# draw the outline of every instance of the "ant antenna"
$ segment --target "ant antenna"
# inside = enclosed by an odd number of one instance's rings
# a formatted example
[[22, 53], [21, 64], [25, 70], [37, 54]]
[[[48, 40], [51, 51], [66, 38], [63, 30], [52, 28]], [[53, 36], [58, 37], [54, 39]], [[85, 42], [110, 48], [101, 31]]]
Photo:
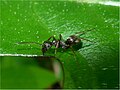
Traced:
[[41, 45], [43, 45], [35, 42], [19, 42], [15, 44], [32, 44]]

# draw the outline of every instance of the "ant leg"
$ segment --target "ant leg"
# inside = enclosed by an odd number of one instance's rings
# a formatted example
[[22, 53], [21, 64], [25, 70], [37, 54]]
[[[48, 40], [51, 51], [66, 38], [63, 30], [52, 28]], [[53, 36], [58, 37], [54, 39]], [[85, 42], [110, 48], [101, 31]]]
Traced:
[[47, 41], [48, 41], [55, 36], [50, 36], [52, 37], [49, 37]]
[[49, 37], [51, 38], [48, 38], [48, 42], [52, 37], [54, 40], [56, 40], [54, 36]]
[[77, 56], [73, 48], [71, 46], [70, 48], [72, 51], [74, 55], [74, 58], [79, 68], [78, 62], [79, 63], [78, 59], [77, 61]]
[[59, 40], [56, 44], [55, 49], [55, 55], [57, 53], [57, 49], [59, 46]]
[[53, 36], [53, 40], [56, 40], [55, 36], [54, 38]]
[[84, 31], [75, 33], [75, 34], [79, 34], [81, 36], [85, 34], [85, 33], [96, 29], [94, 28], [92, 29], [91, 29]]
[[41, 52], [42, 50], [43, 57], [46, 50], [42, 47]]
[[74, 49], [71, 47], [70, 48], [75, 56], [76, 56]]
[[44, 56], [44, 52], [42, 51], [43, 56]]
[[86, 45], [81, 48], [83, 48], [88, 47], [94, 44], [88, 44], [90, 45]]
[[57, 52], [57, 48], [55, 48], [55, 53], [54, 54], [58, 53]]
[[96, 43], [92, 41], [87, 39], [81, 38], [79, 39], [81, 39], [94, 43]]
[[62, 38], [62, 35], [60, 33], [59, 37], [61, 41]]

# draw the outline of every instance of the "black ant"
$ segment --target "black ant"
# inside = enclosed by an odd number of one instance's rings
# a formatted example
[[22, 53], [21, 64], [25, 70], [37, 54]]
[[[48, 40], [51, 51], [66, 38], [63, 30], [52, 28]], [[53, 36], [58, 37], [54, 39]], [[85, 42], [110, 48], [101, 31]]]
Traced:
[[[66, 40], [64, 41], [62, 40], [62, 36], [60, 33], [59, 38], [60, 39], [57, 39], [53, 36], [52, 35], [49, 39], [48, 37], [48, 40], [44, 41], [43, 44], [41, 44], [34, 42], [20, 42], [16, 44], [37, 44], [43, 47], [42, 48], [41, 50], [43, 54], [44, 55], [46, 51], [47, 51], [53, 46], [55, 46], [55, 53], [56, 55], [57, 48], [61, 48], [65, 50], [69, 48], [71, 48], [74, 53], [74, 51], [72, 47], [74, 46], [78, 46], [79, 48], [78, 49], [82, 48], [83, 46], [83, 44], [82, 39], [85, 40], [92, 42], [92, 41], [85, 39], [84, 38], [78, 38], [77, 34], [81, 36], [81, 35], [85, 34], [86, 31], [82, 31], [84, 32], [79, 32], [75, 33], [75, 35], [68, 36], [70, 37]], [[91, 30], [87, 30], [87, 32], [93, 30], [92, 28]], [[52, 42], [51, 40], [52, 38]]]

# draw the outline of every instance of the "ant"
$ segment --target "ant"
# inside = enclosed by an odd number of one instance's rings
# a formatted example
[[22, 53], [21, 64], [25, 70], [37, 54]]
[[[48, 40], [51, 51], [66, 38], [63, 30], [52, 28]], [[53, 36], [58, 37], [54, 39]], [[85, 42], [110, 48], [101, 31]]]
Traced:
[[[92, 29], [86, 31], [80, 32], [75, 33], [75, 35], [68, 36], [70, 37], [68, 39], [64, 41], [63, 39], [62, 41], [62, 36], [63, 35], [59, 34], [59, 39], [57, 39], [53, 36], [52, 36], [45, 41], [44, 40], [43, 44], [41, 44], [34, 42], [20, 42], [16, 44], [36, 44], [43, 47], [42, 48], [41, 50], [44, 57], [46, 51], [47, 51], [53, 46], [55, 46], [55, 53], [56, 55], [57, 48], [61, 48], [65, 50], [69, 48], [71, 48], [71, 49], [74, 53], [73, 46], [79, 46], [79, 48], [77, 49], [79, 49], [83, 48], [83, 44], [82, 40], [86, 40], [87, 41], [92, 42], [92, 41], [85, 39], [80, 37], [80, 39], [77, 35], [77, 34], [81, 36], [82, 35], [89, 31], [90, 31], [94, 30]], [[52, 38], [52, 42], [51, 40]]]

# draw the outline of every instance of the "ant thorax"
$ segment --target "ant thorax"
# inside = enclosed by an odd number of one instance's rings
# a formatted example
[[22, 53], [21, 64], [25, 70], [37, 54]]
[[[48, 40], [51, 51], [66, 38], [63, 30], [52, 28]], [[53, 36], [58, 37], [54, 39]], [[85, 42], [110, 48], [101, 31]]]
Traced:
[[65, 49], [69, 48], [69, 44], [68, 46], [65, 42], [61, 41], [60, 42], [60, 46], [64, 49]]
[[58, 41], [57, 40], [53, 40], [52, 43], [52, 45], [56, 46]]
[[53, 45], [58, 48], [63, 48], [64, 49], [68, 48], [68, 45], [63, 41], [58, 40], [54, 40], [53, 42], [52, 40], [52, 45]]

